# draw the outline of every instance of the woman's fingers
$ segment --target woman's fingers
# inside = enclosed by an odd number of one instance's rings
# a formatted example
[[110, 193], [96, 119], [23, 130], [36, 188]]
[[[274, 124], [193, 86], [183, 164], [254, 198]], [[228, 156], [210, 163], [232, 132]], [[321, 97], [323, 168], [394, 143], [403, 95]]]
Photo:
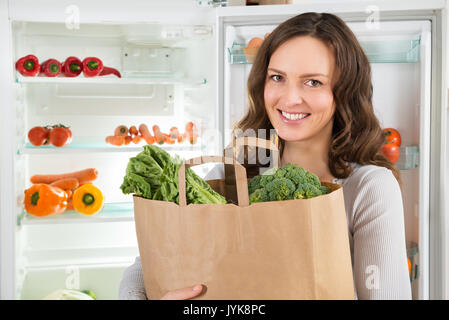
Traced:
[[198, 285], [190, 287], [174, 290], [169, 292], [162, 297], [161, 300], [184, 300], [192, 298], [196, 296], [201, 293], [203, 288], [202, 285]]

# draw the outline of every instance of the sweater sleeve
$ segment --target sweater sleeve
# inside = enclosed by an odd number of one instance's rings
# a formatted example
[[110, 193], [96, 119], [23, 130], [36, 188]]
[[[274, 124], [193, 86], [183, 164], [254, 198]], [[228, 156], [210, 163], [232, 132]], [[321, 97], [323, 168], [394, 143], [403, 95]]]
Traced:
[[404, 215], [401, 192], [399, 185], [391, 171], [385, 168], [379, 168], [366, 174], [361, 180], [357, 190], [353, 190], [356, 194], [353, 208], [354, 212], [352, 224], [353, 248], [353, 268], [357, 295], [358, 299], [411, 299], [411, 288], [408, 271], [404, 223]]
[[120, 283], [119, 290], [119, 300], [147, 300], [147, 297], [145, 291], [144, 281], [143, 277], [141, 264], [140, 257], [136, 257], [134, 264], [125, 269]]

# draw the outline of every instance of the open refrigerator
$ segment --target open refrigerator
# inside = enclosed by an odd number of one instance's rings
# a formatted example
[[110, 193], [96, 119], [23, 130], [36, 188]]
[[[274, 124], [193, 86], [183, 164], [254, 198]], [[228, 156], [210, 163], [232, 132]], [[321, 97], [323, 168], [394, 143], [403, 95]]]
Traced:
[[[20, 0], [1, 2], [0, 33], [10, 49], [1, 53], [1, 87], [5, 94], [1, 128], [4, 138], [1, 142], [0, 254], [0, 298], [5, 299], [40, 299], [56, 289], [69, 288], [93, 291], [99, 299], [116, 299], [123, 270], [133, 262], [138, 253], [133, 216], [132, 196], [121, 194], [120, 187], [129, 158], [142, 151], [142, 144], [119, 147], [108, 145], [103, 140], [119, 125], [158, 124], [164, 132], [174, 125], [182, 130], [186, 122], [194, 121], [200, 132], [197, 144], [162, 145], [171, 154], [177, 154], [186, 159], [200, 155], [220, 154], [229, 142], [231, 128], [243, 115], [247, 107], [246, 82], [251, 66], [251, 57], [245, 55], [243, 49], [251, 38], [264, 36], [283, 21], [299, 13], [311, 11], [335, 13], [345, 20], [359, 39], [372, 64], [375, 111], [383, 127], [396, 127], [402, 135], [401, 157], [397, 165], [401, 170], [406, 233], [408, 253], [413, 265], [411, 279], [414, 299], [435, 299], [448, 297], [446, 239], [447, 226], [444, 197], [444, 176], [446, 172], [446, 129], [447, 111], [445, 40], [443, 36], [447, 29], [445, 1], [374, 2], [368, 5], [355, 1], [307, 1], [293, 5], [225, 7], [226, 1], [144, 1], [132, 0], [125, 2], [89, 1], [41, 1], [39, 5]], [[24, 190], [30, 186], [29, 177], [34, 174], [68, 172], [90, 167], [98, 168], [99, 176], [95, 183], [105, 194], [105, 207], [100, 213], [90, 216], [69, 212], [46, 218], [35, 218], [25, 213], [22, 204]], [[71, 78], [22, 77], [12, 68], [17, 58], [34, 53], [39, 59], [96, 56], [121, 71], [123, 77]], [[72, 143], [65, 147], [33, 147], [25, 136], [32, 126], [57, 123], [69, 124], [74, 134]], [[196, 168], [201, 177], [207, 173], [208, 166]]]

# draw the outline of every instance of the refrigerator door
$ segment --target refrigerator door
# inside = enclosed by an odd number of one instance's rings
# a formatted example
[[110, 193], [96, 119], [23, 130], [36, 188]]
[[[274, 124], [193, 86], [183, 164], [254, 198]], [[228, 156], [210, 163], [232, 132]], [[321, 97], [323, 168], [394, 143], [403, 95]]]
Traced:
[[[342, 1], [329, 11], [342, 17], [354, 31], [368, 56], [372, 66], [374, 95], [373, 100], [375, 111], [383, 127], [393, 127], [399, 129], [404, 139], [398, 164], [404, 181], [402, 188], [406, 228], [407, 252], [412, 262], [412, 290], [414, 299], [442, 298], [441, 290], [437, 288], [444, 277], [444, 263], [441, 257], [445, 245], [440, 239], [445, 233], [440, 231], [436, 237], [431, 232], [439, 228], [432, 221], [444, 221], [444, 197], [436, 195], [434, 190], [440, 189], [443, 170], [440, 164], [447, 157], [440, 141], [445, 141], [445, 123], [440, 123], [440, 116], [446, 116], [445, 108], [440, 108], [441, 93], [437, 88], [442, 86], [442, 66], [436, 39], [441, 39], [441, 11], [445, 3], [435, 2], [427, 5], [412, 3], [418, 7], [403, 6], [396, 4], [380, 10], [377, 1], [368, 11], [349, 1]], [[219, 76], [219, 105], [223, 115], [223, 145], [228, 145], [231, 129], [247, 110], [246, 82], [251, 68], [251, 57], [242, 50], [253, 36], [262, 38], [280, 23], [297, 14], [310, 11], [322, 12], [322, 1], [317, 3], [291, 6], [269, 6], [239, 10], [235, 8], [223, 8], [218, 10]], [[429, 14], [428, 10], [433, 6], [437, 14]]]

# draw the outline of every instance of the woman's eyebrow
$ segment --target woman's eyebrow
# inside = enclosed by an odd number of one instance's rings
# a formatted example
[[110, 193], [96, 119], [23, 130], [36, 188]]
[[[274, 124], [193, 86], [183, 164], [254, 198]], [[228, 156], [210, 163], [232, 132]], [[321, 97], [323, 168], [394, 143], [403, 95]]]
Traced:
[[268, 71], [270, 71], [274, 72], [284, 75], [286, 74], [282, 71], [272, 68], [268, 68]]
[[[327, 75], [326, 74], [318, 73], [306, 73], [308, 74], [303, 74], [299, 77], [309, 77], [320, 76], [327, 77]], [[268, 68], [269, 71], [275, 72], [280, 74], [285, 75], [286, 73], [280, 70], [273, 68]]]

